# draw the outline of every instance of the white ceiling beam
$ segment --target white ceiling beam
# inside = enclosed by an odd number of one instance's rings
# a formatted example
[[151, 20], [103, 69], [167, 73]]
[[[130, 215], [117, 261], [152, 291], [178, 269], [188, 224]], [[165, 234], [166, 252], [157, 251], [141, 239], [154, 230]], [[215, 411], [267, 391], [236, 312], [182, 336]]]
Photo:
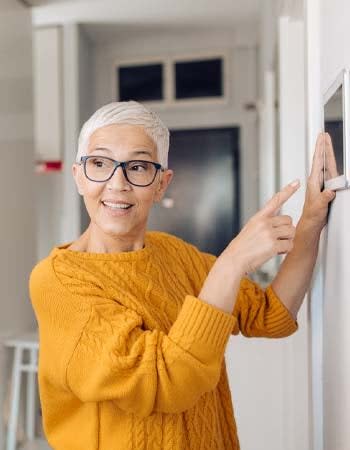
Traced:
[[48, 25], [68, 23], [113, 23], [135, 25], [157, 25], [161, 24], [168, 25], [219, 25], [228, 26], [244, 22], [258, 21], [260, 5], [262, 0], [215, 0], [201, 0], [197, 2], [188, 2], [188, 0], [153, 0], [146, 9], [144, 0], [96, 0], [92, 1], [74, 0], [63, 2], [59, 0], [29, 0], [34, 2], [46, 3], [33, 8], [33, 20], [35, 25]]

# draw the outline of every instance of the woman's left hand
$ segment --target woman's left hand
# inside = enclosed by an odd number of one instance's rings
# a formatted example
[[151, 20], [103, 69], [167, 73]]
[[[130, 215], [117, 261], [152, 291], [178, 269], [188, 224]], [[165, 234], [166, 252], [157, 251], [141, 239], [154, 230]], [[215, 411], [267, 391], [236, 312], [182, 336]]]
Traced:
[[325, 133], [320, 133], [318, 136], [315, 149], [312, 166], [311, 173], [308, 179], [304, 205], [301, 220], [306, 223], [317, 231], [321, 231], [327, 222], [328, 209], [331, 201], [335, 198], [336, 194], [334, 191], [327, 189], [321, 191], [323, 183], [324, 155], [324, 150], [326, 143], [326, 139], [330, 137]]

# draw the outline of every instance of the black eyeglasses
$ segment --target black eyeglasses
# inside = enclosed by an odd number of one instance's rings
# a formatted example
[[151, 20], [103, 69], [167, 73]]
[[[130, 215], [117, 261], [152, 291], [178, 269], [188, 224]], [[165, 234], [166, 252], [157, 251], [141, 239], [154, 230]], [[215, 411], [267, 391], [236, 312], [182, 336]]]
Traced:
[[158, 171], [165, 171], [161, 164], [154, 162], [142, 160], [133, 160], [120, 162], [108, 157], [98, 156], [92, 156], [85, 156], [81, 157], [80, 164], [83, 164], [85, 176], [91, 181], [96, 182], [106, 182], [112, 177], [119, 166], [121, 166], [126, 180], [131, 184], [137, 186], [146, 187], [153, 183]]

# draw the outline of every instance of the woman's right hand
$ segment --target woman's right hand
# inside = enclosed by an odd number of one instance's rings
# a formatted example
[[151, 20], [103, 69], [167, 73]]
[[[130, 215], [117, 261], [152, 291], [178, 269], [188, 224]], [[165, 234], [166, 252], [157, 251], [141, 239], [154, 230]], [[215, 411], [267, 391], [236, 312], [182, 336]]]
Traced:
[[272, 197], [261, 210], [250, 219], [241, 231], [229, 244], [216, 260], [207, 277], [198, 296], [201, 299], [229, 313], [232, 312], [242, 277], [247, 273], [255, 271], [264, 263], [276, 255], [290, 252], [293, 247], [293, 241], [296, 231], [290, 216], [280, 216], [276, 215], [285, 202], [297, 191], [300, 185], [299, 181], [294, 181]]
[[290, 252], [293, 247], [293, 241], [296, 229], [293, 225], [292, 218], [287, 215], [276, 215], [285, 202], [299, 189], [300, 185], [299, 179], [294, 182], [289, 184], [271, 198], [261, 210], [250, 219], [238, 235], [230, 243], [219, 257], [232, 259], [233, 265], [239, 263], [244, 273], [254, 272], [264, 263], [276, 255]]

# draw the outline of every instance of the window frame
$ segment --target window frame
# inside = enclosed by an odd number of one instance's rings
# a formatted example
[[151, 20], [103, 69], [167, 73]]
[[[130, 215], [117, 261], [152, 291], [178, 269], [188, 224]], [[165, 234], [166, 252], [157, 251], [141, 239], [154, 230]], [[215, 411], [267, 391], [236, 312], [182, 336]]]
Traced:
[[[153, 107], [161, 109], [183, 107], [193, 107], [201, 105], [220, 105], [225, 106], [229, 104], [229, 83], [231, 72], [232, 60], [228, 50], [218, 50], [216, 51], [201, 51], [186, 53], [175, 53], [168, 56], [155, 56], [135, 58], [121, 58], [113, 62], [112, 73], [112, 93], [114, 101], [118, 101], [119, 97], [119, 67], [159, 64], [163, 66], [163, 90], [164, 100], [142, 101], [145, 106]], [[222, 96], [181, 99], [175, 99], [176, 86], [175, 71], [175, 64], [181, 62], [192, 62], [207, 60], [222, 59]]]

